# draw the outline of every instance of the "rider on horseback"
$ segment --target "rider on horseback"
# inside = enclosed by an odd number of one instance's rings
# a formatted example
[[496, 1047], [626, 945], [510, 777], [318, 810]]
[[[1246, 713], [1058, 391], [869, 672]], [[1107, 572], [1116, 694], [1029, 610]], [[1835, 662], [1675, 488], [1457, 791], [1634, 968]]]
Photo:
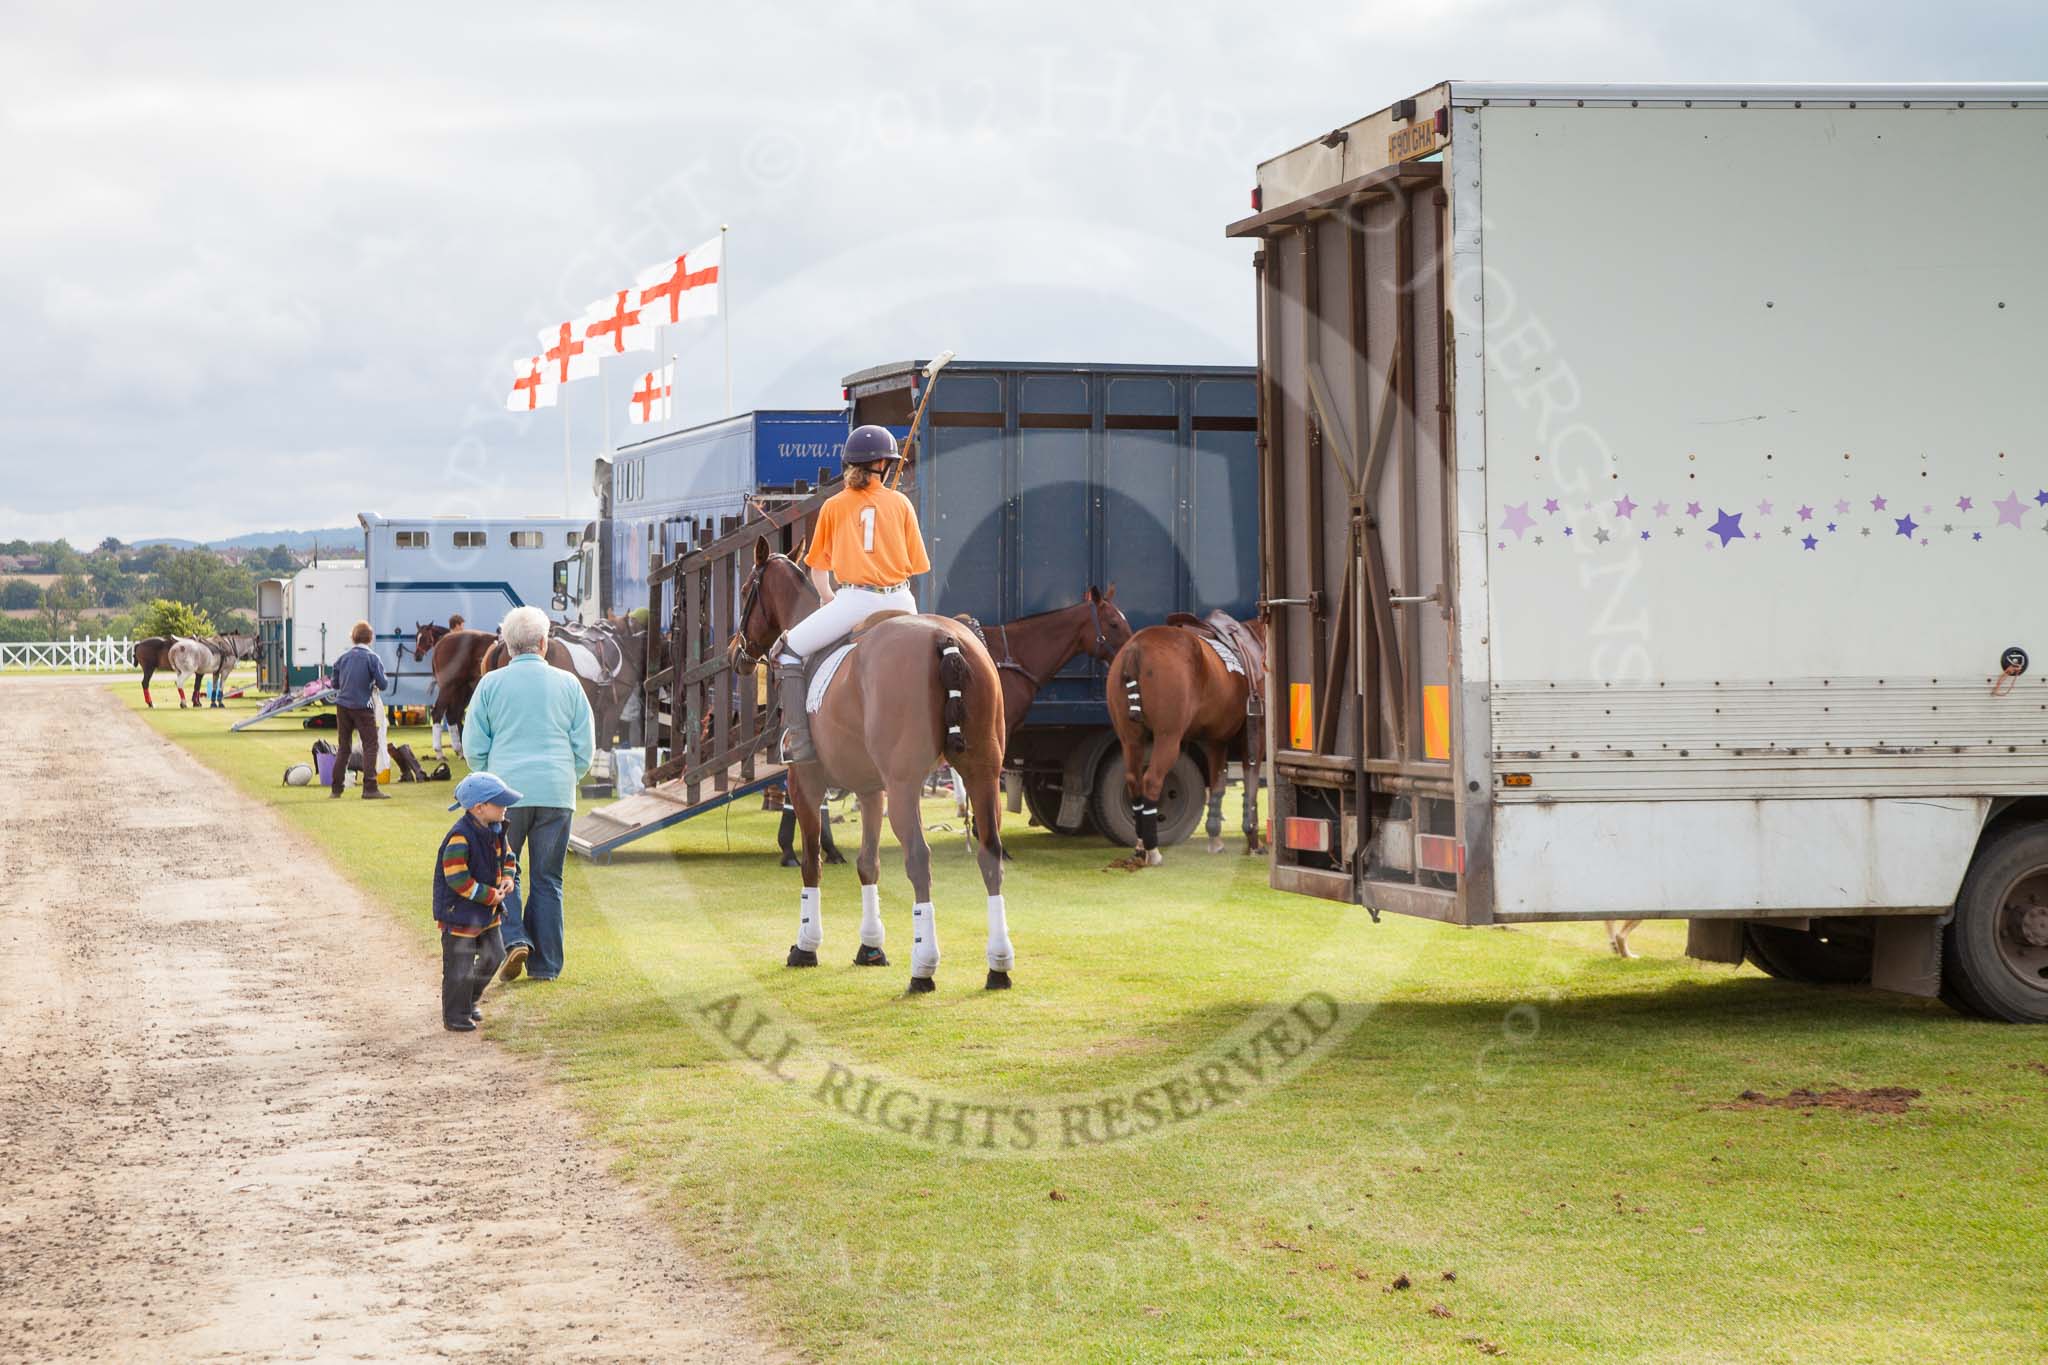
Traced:
[[821, 606], [788, 631], [775, 668], [785, 721], [784, 758], [789, 764], [813, 761], [806, 696], [804, 660], [845, 637], [866, 618], [880, 611], [917, 611], [908, 581], [931, 567], [912, 502], [883, 482], [890, 465], [902, 459], [893, 435], [881, 425], [864, 425], [851, 432], [843, 451], [845, 486], [822, 506], [806, 559]]

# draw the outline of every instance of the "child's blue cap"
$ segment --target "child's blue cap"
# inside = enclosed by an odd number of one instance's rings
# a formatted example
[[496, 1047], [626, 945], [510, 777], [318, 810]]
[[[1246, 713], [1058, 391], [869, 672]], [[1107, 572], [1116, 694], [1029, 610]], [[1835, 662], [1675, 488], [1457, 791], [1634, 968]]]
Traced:
[[487, 772], [476, 772], [468, 775], [457, 784], [453, 794], [455, 799], [448, 810], [467, 809], [483, 803], [501, 804], [508, 807], [517, 804], [522, 798], [520, 793], [510, 787], [495, 775]]

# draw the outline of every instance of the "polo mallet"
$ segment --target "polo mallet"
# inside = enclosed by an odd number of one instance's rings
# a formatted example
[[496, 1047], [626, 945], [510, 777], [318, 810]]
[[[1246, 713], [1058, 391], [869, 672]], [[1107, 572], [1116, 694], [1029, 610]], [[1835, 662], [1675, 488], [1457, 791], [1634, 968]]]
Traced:
[[936, 376], [956, 356], [953, 350], [942, 350], [922, 370], [926, 383], [925, 390], [916, 407], [902, 449], [902, 458], [897, 461], [888, 485], [893, 488], [899, 483], [903, 469], [910, 463], [913, 448], [919, 432], [923, 413], [936, 387]]

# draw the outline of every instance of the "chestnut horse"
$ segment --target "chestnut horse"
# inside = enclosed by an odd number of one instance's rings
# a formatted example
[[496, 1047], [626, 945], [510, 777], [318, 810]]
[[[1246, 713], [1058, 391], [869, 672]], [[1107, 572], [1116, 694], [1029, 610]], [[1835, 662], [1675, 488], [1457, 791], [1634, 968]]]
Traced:
[[[948, 763], [967, 787], [974, 815], [978, 862], [987, 895], [986, 990], [1008, 989], [1014, 960], [1003, 901], [999, 784], [1006, 734], [1003, 692], [995, 662], [967, 625], [950, 617], [882, 613], [856, 633], [858, 643], [834, 673], [811, 723], [817, 760], [790, 767], [789, 782], [803, 842], [799, 930], [785, 963], [792, 967], [815, 967], [822, 936], [819, 803], [828, 784], [855, 792], [862, 812], [862, 844], [857, 863], [863, 906], [856, 966], [887, 966], [879, 901], [879, 844], [884, 792], [888, 819], [901, 845], [914, 897], [910, 993], [931, 992], [940, 954], [931, 899], [931, 861], [919, 804], [926, 775], [938, 762]], [[756, 564], [745, 584], [737, 631], [727, 650], [733, 668], [744, 676], [779, 647], [784, 632], [816, 610], [820, 600], [808, 574], [786, 555], [771, 554], [765, 538], [756, 543]]]
[[[1112, 865], [1133, 870], [1162, 862], [1157, 842], [1157, 808], [1166, 780], [1186, 743], [1199, 750], [1212, 803], [1221, 795], [1231, 749], [1262, 740], [1246, 733], [1253, 671], [1264, 667], [1261, 660], [1239, 659], [1246, 672], [1233, 671], [1198, 629], [1178, 623], [1141, 629], [1120, 649], [1108, 673], [1107, 702], [1125, 761], [1127, 787], [1140, 834], [1132, 857]], [[1260, 852], [1254, 791], [1248, 795], [1247, 854]], [[1262, 651], [1264, 640], [1263, 622], [1244, 625]], [[1212, 835], [1211, 852], [1221, 850], [1221, 839]]]

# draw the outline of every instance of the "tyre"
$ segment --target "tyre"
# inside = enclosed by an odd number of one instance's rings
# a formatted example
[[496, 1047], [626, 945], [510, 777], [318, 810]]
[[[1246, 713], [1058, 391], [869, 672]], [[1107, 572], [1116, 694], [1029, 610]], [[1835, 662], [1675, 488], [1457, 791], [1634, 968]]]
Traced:
[[[1159, 803], [1159, 839], [1161, 848], [1184, 842], [1198, 825], [1204, 813], [1206, 792], [1200, 767], [1183, 752], [1167, 776]], [[1110, 843], [1125, 849], [1134, 847], [1137, 837], [1135, 821], [1125, 787], [1125, 765], [1120, 747], [1108, 753], [1099, 767], [1090, 809], [1094, 825]]]
[[1943, 932], [1943, 998], [1963, 1012], [2005, 1022], [2048, 1023], [2048, 825], [2023, 825], [2010, 829], [1981, 846], [1965, 878], [1952, 921]]
[[1059, 774], [1027, 774], [1023, 782], [1023, 801], [1032, 819], [1041, 827], [1061, 835], [1072, 836], [1095, 832], [1096, 828], [1090, 802], [1084, 802], [1079, 824], [1064, 827], [1056, 823], [1062, 804], [1062, 782]]
[[1875, 934], [1867, 920], [1817, 920], [1810, 932], [1773, 925], [1751, 924], [1745, 927], [1745, 957], [1769, 976], [1809, 984], [1855, 985], [1869, 982]]

